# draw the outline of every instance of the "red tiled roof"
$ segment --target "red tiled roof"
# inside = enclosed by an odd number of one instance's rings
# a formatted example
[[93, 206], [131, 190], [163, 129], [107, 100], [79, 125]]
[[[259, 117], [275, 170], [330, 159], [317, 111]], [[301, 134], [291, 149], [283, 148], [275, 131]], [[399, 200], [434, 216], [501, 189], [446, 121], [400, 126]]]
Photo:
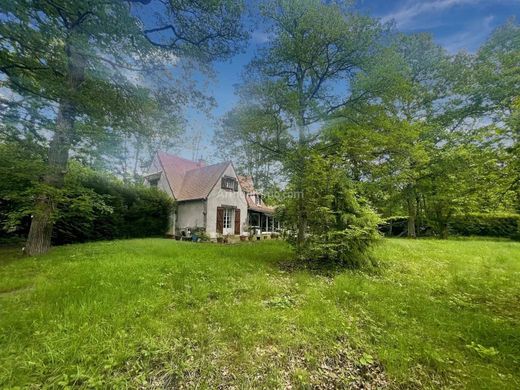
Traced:
[[238, 177], [239, 183], [244, 192], [251, 193], [255, 192], [254, 186], [253, 184], [253, 180], [252, 176], [243, 176], [239, 175]]
[[158, 158], [176, 200], [180, 201], [184, 200], [201, 199], [206, 198], [216, 182], [230, 163], [230, 162], [223, 163], [207, 166], [202, 162], [196, 162], [162, 152], [158, 152]]
[[174, 196], [177, 199], [182, 186], [182, 182], [184, 178], [184, 175], [187, 171], [195, 169], [201, 166], [199, 163], [176, 156], [172, 155], [162, 152], [158, 152], [157, 154], [160, 163], [164, 171], [166, 177], [169, 183]]
[[[227, 162], [206, 166], [204, 163], [196, 162], [162, 152], [158, 152], [157, 156], [174, 196], [176, 200], [181, 201], [200, 199], [206, 198], [231, 162]], [[248, 195], [256, 193], [254, 186], [252, 176], [238, 176], [239, 183], [242, 189], [246, 194], [246, 198], [249, 209], [260, 212], [270, 214], [274, 213], [275, 209], [265, 205], [262, 200], [260, 206]]]
[[252, 198], [249, 194], [255, 194], [256, 192], [254, 188], [254, 185], [252, 176], [238, 176], [239, 183], [243, 190], [246, 194], [246, 199], [249, 209], [260, 212], [270, 214], [274, 213], [275, 209], [264, 204], [262, 200], [260, 205], [256, 204]]
[[183, 182], [177, 198], [178, 201], [194, 199], [202, 199], [207, 197], [218, 180], [222, 175], [227, 167], [229, 166], [230, 162], [221, 163], [191, 170], [185, 173]]

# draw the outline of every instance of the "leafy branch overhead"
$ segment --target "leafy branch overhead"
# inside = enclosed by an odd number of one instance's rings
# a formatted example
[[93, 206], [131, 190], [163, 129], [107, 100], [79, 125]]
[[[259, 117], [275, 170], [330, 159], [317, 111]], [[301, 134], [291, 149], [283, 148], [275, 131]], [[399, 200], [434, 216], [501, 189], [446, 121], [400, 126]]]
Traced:
[[[44, 135], [39, 141], [39, 146], [47, 150], [47, 170], [42, 179], [44, 184], [59, 188], [63, 185], [70, 153], [89, 150], [88, 157], [102, 150], [108, 142], [142, 142], [147, 139], [151, 148], [161, 129], [156, 126], [161, 123], [169, 123], [164, 131], [174, 139], [182, 127], [182, 116], [187, 104], [201, 105], [208, 101], [192, 81], [190, 75], [195, 66], [206, 71], [213, 60], [227, 58], [239, 50], [246, 35], [241, 22], [242, 2], [219, 1], [205, 2], [166, 1], [146, 2], [89, 0], [80, 2], [68, 0], [2, 1], [0, 11], [3, 22], [0, 26], [0, 58], [1, 86], [10, 91], [12, 99], [4, 103], [8, 109], [1, 112], [3, 136], [12, 139], [24, 139], [35, 132]], [[28, 252], [38, 253], [48, 249], [52, 228], [52, 215], [57, 205], [52, 195], [42, 193], [35, 205], [31, 231], [29, 235]], [[135, 155], [136, 165], [140, 157]], [[157, 12], [157, 5], [163, 8]]]

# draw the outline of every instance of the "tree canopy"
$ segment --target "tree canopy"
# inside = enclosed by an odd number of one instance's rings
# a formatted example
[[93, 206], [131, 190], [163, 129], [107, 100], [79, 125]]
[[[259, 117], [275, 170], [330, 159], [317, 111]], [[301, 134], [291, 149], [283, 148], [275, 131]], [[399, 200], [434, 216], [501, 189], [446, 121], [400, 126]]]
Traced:
[[[42, 177], [41, 194], [36, 198], [27, 248], [29, 254], [41, 253], [49, 248], [56, 202], [56, 193], [63, 185], [70, 153], [83, 150], [91, 152], [99, 146], [118, 139], [140, 141], [144, 138], [153, 139], [158, 132], [155, 126], [168, 121], [174, 124], [174, 134], [184, 106], [189, 102], [203, 97], [188, 77], [187, 69], [196, 64], [206, 68], [215, 59], [228, 57], [240, 49], [240, 42], [245, 36], [241, 23], [242, 3], [228, 1], [194, 2], [159, 1], [163, 9], [158, 18], [155, 10], [146, 11], [150, 1], [103, 1], [37, 0], [1, 1], [0, 12], [3, 22], [0, 27], [0, 69], [2, 73], [1, 86], [13, 94], [12, 98], [2, 102], [6, 109], [2, 111], [2, 132], [4, 137], [38, 142], [47, 151], [45, 172]], [[141, 9], [139, 13], [133, 12], [136, 7]], [[204, 23], [194, 23], [195, 19]]]

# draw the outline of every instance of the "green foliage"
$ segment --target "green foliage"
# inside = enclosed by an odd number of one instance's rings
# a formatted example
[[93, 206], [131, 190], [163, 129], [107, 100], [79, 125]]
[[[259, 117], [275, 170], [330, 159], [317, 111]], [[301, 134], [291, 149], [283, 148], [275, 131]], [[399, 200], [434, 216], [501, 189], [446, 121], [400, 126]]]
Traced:
[[266, 0], [261, 7], [261, 14], [270, 27], [273, 37], [249, 65], [243, 93], [253, 99], [249, 103], [256, 103], [265, 108], [276, 102], [281, 113], [294, 121], [304, 137], [309, 135], [306, 126], [327, 118], [339, 107], [349, 103], [349, 94], [345, 90], [339, 97], [332, 93], [334, 82], [352, 79], [356, 73], [364, 69], [373, 55], [383, 30], [378, 21], [357, 12], [352, 5], [345, 2], [323, 2], [319, 0]]
[[0, 334], [0, 388], [62, 387], [83, 388], [296, 388], [304, 383], [308, 388], [477, 389], [518, 389], [520, 385], [520, 303], [519, 299], [520, 243], [483, 240], [411, 240], [385, 239], [374, 248], [374, 257], [386, 265], [373, 273], [340, 269], [327, 276], [303, 269], [291, 271], [279, 265], [295, 256], [286, 242], [269, 240], [223, 246], [158, 239], [141, 239], [60, 246], [37, 258], [23, 258], [18, 250], [0, 249], [0, 329], [6, 330]]
[[243, 174], [253, 176], [256, 190], [265, 191], [278, 183], [277, 177], [283, 173], [281, 159], [286, 147], [290, 144], [291, 138], [287, 132], [286, 126], [281, 119], [274, 106], [266, 108], [242, 106], [234, 109], [226, 114], [223, 120], [223, 126], [214, 133], [213, 143], [221, 160], [230, 160], [237, 164], [236, 168]]
[[[57, 0], [51, 1], [0, 1], [0, 87], [8, 92], [9, 98], [1, 98], [0, 129], [7, 139], [28, 140], [46, 150], [45, 172], [40, 179], [45, 184], [37, 188], [27, 247], [27, 255], [43, 253], [50, 248], [53, 222], [59, 217], [55, 214], [61, 190], [71, 151], [96, 165], [117, 167], [121, 176], [139, 182], [139, 164], [148, 159], [138, 153], [153, 154], [158, 143], [168, 147], [180, 129], [180, 117], [188, 104], [193, 103], [202, 107], [208, 101], [191, 79], [192, 70], [208, 71], [213, 60], [227, 58], [237, 51], [246, 35], [241, 22], [243, 3], [239, 1], [216, 0], [209, 2], [164, 1], [150, 6], [150, 1]], [[88, 211], [79, 207], [74, 212]]]
[[53, 243], [60, 244], [105, 239], [132, 237], [163, 236], [167, 230], [172, 208], [172, 203], [168, 196], [158, 190], [137, 185], [127, 185], [107, 174], [98, 173], [73, 161], [70, 165], [63, 188], [57, 189], [43, 184], [38, 180], [44, 171], [43, 158], [37, 153], [32, 153], [16, 144], [0, 144], [0, 174], [4, 179], [0, 184], [0, 235], [26, 237], [30, 221], [30, 217], [35, 211], [34, 198], [43, 192], [52, 193], [57, 202], [57, 209], [54, 215], [54, 226]]
[[367, 94], [373, 98], [352, 107], [345, 107], [336, 121], [328, 124], [324, 137], [328, 147], [348, 161], [348, 173], [357, 184], [357, 189], [368, 198], [380, 213], [386, 216], [400, 214], [408, 215], [406, 230], [411, 237], [425, 232], [414, 232], [413, 227], [429, 223], [440, 236], [446, 236], [451, 219], [456, 215], [474, 212], [496, 213], [517, 211], [518, 198], [518, 137], [515, 133], [515, 101], [518, 92], [510, 86], [518, 84], [519, 28], [517, 22], [511, 21], [496, 30], [475, 55], [464, 54], [450, 55], [427, 34], [395, 34], [386, 48], [379, 50], [370, 67], [356, 78], [353, 87], [356, 94]]
[[[0, 179], [0, 236], [2, 231], [12, 233], [16, 232], [22, 219], [26, 216], [30, 214], [34, 206], [35, 189], [38, 185], [39, 179], [44, 172], [43, 159], [38, 150], [33, 150], [26, 147], [21, 147], [15, 143], [0, 143]], [[24, 221], [26, 225], [28, 221]]]
[[[300, 173], [290, 181], [288, 189], [289, 193], [293, 190], [294, 196], [285, 198], [282, 217], [286, 228], [297, 229], [301, 206], [306, 219], [306, 240], [304, 245], [300, 248], [296, 245], [301, 258], [332, 263], [338, 263], [352, 267], [358, 267], [366, 258], [366, 253], [369, 247], [378, 239], [377, 226], [379, 219], [366, 202], [356, 194], [342, 166], [330, 158], [325, 157], [315, 152], [310, 152], [305, 161], [305, 167], [299, 167]], [[295, 244], [296, 237], [292, 236], [291, 242]]]
[[454, 235], [469, 236], [485, 236], [496, 237], [513, 238], [520, 239], [520, 215], [516, 214], [497, 214], [499, 215], [472, 213], [471, 214], [457, 215], [452, 218], [449, 224], [449, 229]]
[[209, 235], [204, 228], [197, 228], [192, 231], [192, 235], [194, 235], [196, 236], [198, 241], [203, 242], [208, 242], [210, 241], [210, 237]]
[[172, 210], [172, 202], [167, 195], [153, 188], [149, 188], [139, 185], [132, 185], [124, 184], [110, 176], [97, 173], [73, 163], [67, 177], [63, 195], [59, 204], [57, 218], [54, 226], [53, 243], [60, 244], [107, 239], [139, 237], [163, 236], [168, 228]]
[[[443, 237], [444, 233], [455, 236], [472, 236], [495, 237], [518, 239], [520, 238], [520, 214], [502, 214], [468, 213], [466, 214], [456, 214], [451, 216], [447, 225], [443, 224], [439, 226], [438, 221], [427, 220], [418, 226], [418, 236], [424, 236], [435, 235]], [[408, 216], [393, 216], [384, 219], [379, 225], [380, 231], [387, 236], [399, 236], [406, 232]]]
[[[374, 218], [369, 218], [364, 204], [356, 199], [355, 191], [341, 181], [345, 178], [341, 171], [349, 164], [329, 170], [336, 163], [325, 153], [312, 155], [314, 148], [319, 149], [322, 123], [332, 119], [341, 107], [349, 106], [366, 97], [357, 95], [351, 85], [352, 80], [365, 71], [378, 48], [378, 42], [384, 34], [384, 29], [378, 21], [356, 11], [352, 4], [345, 2], [325, 2], [318, 0], [267, 0], [260, 6], [260, 13], [273, 36], [259, 51], [247, 67], [239, 91], [241, 98], [240, 104], [225, 117], [225, 129], [230, 128], [238, 148], [243, 147], [246, 157], [243, 166], [248, 166], [265, 156], [269, 167], [281, 168], [280, 173], [289, 184], [287, 191], [300, 197], [284, 197], [284, 211], [287, 224], [293, 231], [293, 243], [302, 257], [356, 265], [361, 255], [373, 240], [376, 233]], [[344, 83], [345, 89], [337, 90], [337, 83]], [[251, 172], [261, 177], [266, 176], [264, 172]]]

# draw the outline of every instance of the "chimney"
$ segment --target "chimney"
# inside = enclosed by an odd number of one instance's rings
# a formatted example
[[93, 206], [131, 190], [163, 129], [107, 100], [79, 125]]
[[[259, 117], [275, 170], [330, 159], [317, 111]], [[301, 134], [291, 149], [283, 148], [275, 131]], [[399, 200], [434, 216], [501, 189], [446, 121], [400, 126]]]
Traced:
[[206, 166], [206, 161], [204, 159], [200, 158], [199, 157], [198, 163], [199, 164], [197, 164], [199, 168], [201, 168], [205, 166]]

